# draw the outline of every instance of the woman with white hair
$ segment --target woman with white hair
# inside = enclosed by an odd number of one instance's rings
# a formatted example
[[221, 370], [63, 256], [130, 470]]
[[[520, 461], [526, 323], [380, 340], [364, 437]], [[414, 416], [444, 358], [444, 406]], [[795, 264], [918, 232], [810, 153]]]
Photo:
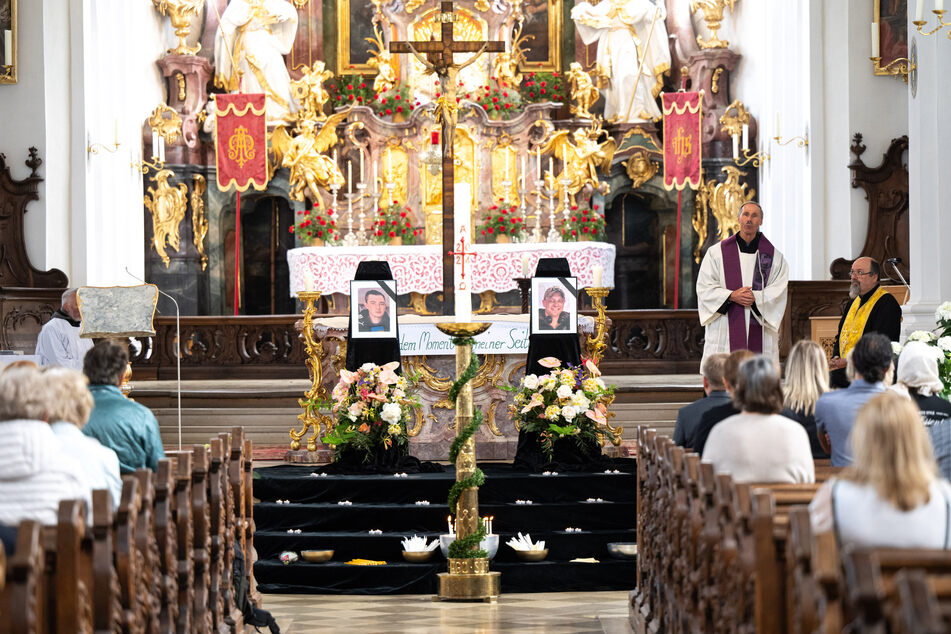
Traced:
[[84, 435], [81, 430], [88, 420], [94, 404], [86, 376], [75, 370], [58, 367], [50, 367], [43, 370], [46, 387], [45, 393], [49, 399], [49, 418], [54, 433], [60, 441], [64, 451], [79, 460], [84, 469], [87, 481], [91, 489], [108, 489], [112, 497], [114, 508], [119, 507], [122, 485], [119, 460], [115, 451], [102, 445], [97, 439]]
[[905, 344], [899, 357], [897, 371], [897, 380], [892, 389], [901, 393], [906, 393], [917, 406], [931, 439], [939, 469], [945, 478], [951, 478], [951, 403], [939, 395], [945, 389], [938, 372], [938, 350], [920, 341], [912, 341]]

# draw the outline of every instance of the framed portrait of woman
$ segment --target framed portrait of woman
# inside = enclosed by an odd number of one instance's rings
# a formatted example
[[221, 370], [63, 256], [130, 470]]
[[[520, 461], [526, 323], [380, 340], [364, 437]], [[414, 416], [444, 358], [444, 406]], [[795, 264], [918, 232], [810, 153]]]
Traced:
[[537, 277], [532, 279], [531, 298], [531, 334], [562, 334], [573, 333], [577, 331], [577, 280], [573, 277]]
[[395, 338], [397, 322], [396, 281], [392, 280], [353, 280], [351, 284], [351, 338]]

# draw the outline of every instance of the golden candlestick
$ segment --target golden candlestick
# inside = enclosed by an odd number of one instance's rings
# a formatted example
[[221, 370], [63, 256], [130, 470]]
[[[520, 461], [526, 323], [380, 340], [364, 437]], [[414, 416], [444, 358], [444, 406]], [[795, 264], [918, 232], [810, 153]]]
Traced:
[[305, 303], [303, 315], [303, 337], [307, 358], [306, 362], [312, 381], [312, 386], [298, 402], [303, 410], [296, 418], [304, 425], [300, 431], [293, 429], [289, 431], [292, 450], [299, 450], [301, 446], [301, 439], [311, 427], [314, 433], [307, 439], [307, 450], [314, 453], [317, 449], [317, 443], [320, 433], [320, 426], [323, 422], [328, 433], [332, 427], [332, 419], [318, 412], [318, 403], [327, 398], [326, 390], [322, 386], [322, 360], [325, 355], [322, 342], [314, 338], [313, 321], [315, 310], [315, 303], [321, 296], [320, 291], [298, 291], [298, 298]]
[[[448, 573], [438, 573], [439, 583], [438, 600], [478, 600], [495, 601], [500, 593], [500, 573], [490, 571], [488, 558], [449, 558]], [[478, 487], [470, 487], [463, 490], [457, 504], [456, 529], [457, 539], [463, 539], [479, 531]], [[473, 416], [473, 399], [472, 380], [462, 386], [455, 403], [457, 436], [467, 428]], [[475, 437], [470, 437], [462, 446], [456, 460], [456, 482], [470, 477], [476, 468]], [[445, 334], [455, 338], [463, 337], [470, 338], [482, 333], [490, 327], [489, 323], [440, 323], [435, 326]], [[456, 345], [456, 377], [461, 376], [469, 366], [472, 353], [471, 344]]]
[[869, 57], [873, 64], [873, 73], [876, 75], [887, 75], [900, 77], [907, 85], [910, 72], [916, 70], [917, 66], [915, 63], [904, 57], [895, 59], [884, 66], [880, 66], [881, 57]]
[[[585, 287], [585, 291], [592, 300], [592, 304], [597, 313], [595, 317], [595, 331], [593, 335], [586, 335], [586, 346], [590, 352], [591, 358], [596, 365], [600, 365], [604, 352], [607, 347], [607, 325], [606, 308], [604, 301], [612, 289], [606, 287]], [[611, 443], [617, 446], [622, 443], [623, 426], [612, 426], [608, 423], [606, 427], [609, 434]], [[598, 433], [599, 444], [604, 445], [605, 434]], [[614, 418], [614, 413], [608, 412], [608, 418]], [[605, 404], [610, 406], [614, 399], [612, 398]]]

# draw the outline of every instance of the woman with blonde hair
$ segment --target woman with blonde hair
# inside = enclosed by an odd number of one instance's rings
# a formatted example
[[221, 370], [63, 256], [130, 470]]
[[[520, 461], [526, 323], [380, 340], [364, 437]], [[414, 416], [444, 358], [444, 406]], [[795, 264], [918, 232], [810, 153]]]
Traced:
[[908, 399], [892, 392], [886, 392], [872, 398], [859, 410], [851, 435], [853, 462], [839, 477], [830, 479], [819, 490], [810, 505], [813, 529], [819, 531], [834, 529], [841, 545], [854, 544], [858, 546], [947, 549], [951, 539], [951, 484], [939, 477], [930, 441], [922, 423], [917, 407]]
[[91, 489], [106, 489], [110, 491], [114, 507], [118, 508], [122, 486], [118, 456], [115, 451], [100, 444], [98, 440], [84, 435], [81, 430], [88, 420], [94, 404], [93, 398], [88, 388], [88, 380], [81, 372], [57, 366], [50, 366], [43, 369], [42, 375], [46, 386], [44, 393], [48, 400], [47, 404], [48, 420], [64, 451], [78, 460], [82, 466]]
[[827, 459], [829, 455], [822, 448], [818, 439], [815, 416], [815, 403], [821, 395], [829, 390], [829, 376], [828, 363], [825, 353], [816, 342], [809, 340], [800, 340], [793, 347], [786, 361], [784, 388], [784, 408], [780, 414], [795, 421], [804, 427], [808, 435], [813, 458]]

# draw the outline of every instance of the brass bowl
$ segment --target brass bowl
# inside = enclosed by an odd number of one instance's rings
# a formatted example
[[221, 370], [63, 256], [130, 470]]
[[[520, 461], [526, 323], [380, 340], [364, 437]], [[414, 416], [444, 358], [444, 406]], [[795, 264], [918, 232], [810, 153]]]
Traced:
[[547, 556], [549, 551], [547, 548], [540, 550], [515, 550], [516, 555], [519, 560], [529, 562], [538, 562], [544, 560]]
[[473, 337], [483, 332], [489, 328], [491, 324], [486, 322], [472, 322], [468, 323], [448, 322], [434, 324], [443, 333], [452, 337]]
[[313, 563], [323, 563], [331, 560], [334, 554], [334, 550], [303, 550], [300, 554], [304, 560]]
[[636, 557], [637, 553], [637, 544], [628, 542], [612, 542], [607, 545], [609, 553], [612, 557], [620, 559], [632, 559]]
[[432, 558], [434, 551], [404, 551], [401, 552], [403, 557], [407, 562], [414, 563], [421, 563], [429, 561]]

